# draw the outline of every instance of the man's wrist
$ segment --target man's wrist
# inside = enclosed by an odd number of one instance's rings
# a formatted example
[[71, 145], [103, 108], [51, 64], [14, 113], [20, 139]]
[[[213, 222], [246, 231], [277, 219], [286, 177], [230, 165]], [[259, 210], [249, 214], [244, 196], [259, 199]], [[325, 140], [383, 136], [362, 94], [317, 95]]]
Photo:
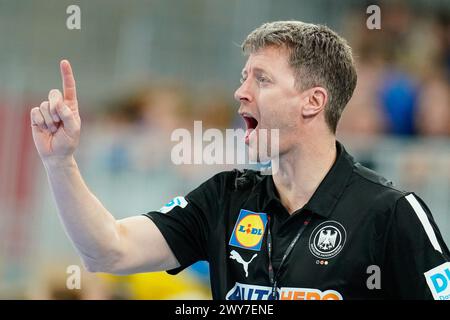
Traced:
[[46, 158], [42, 160], [45, 168], [47, 169], [64, 168], [76, 167], [77, 165], [73, 155], [69, 155], [71, 156], [54, 156]]

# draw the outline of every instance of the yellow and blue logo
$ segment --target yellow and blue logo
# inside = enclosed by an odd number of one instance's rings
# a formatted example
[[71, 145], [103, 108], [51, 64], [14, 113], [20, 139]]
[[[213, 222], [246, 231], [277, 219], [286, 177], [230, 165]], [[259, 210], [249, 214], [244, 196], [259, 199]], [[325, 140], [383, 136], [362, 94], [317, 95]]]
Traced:
[[241, 248], [257, 251], [261, 250], [262, 241], [264, 236], [265, 230], [267, 223], [267, 217], [266, 213], [257, 213], [243, 209], [241, 209], [239, 216], [236, 223], [232, 234], [229, 243], [229, 245]]

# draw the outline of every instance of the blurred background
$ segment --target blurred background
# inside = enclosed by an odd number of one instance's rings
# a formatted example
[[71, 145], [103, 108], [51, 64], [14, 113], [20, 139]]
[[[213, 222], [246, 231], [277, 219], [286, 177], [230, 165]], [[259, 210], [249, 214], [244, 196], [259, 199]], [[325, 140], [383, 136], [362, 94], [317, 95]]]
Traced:
[[[328, 25], [347, 38], [354, 51], [358, 69], [358, 85], [338, 127], [338, 137], [359, 161], [388, 177], [401, 189], [415, 191], [429, 206], [448, 246], [450, 239], [450, 2], [434, 0], [397, 1], [271, 0], [97, 0], [93, 1], [39, 0], [0, 0], [0, 298], [39, 299], [210, 299], [208, 265], [203, 261], [174, 277], [163, 272], [120, 277], [82, 272], [81, 290], [67, 290], [66, 285], [68, 265], [82, 265], [60, 224], [43, 167], [34, 148], [29, 121], [29, 110], [47, 99], [49, 89], [60, 88], [59, 61], [64, 57], [71, 61], [77, 82], [82, 121], [82, 137], [76, 157], [83, 175], [91, 190], [118, 219], [156, 210], [173, 197], [187, 193], [216, 172], [229, 168], [223, 166], [175, 165], [170, 161], [170, 152], [175, 143], [169, 139], [174, 128], [193, 129], [193, 120], [203, 120], [203, 128], [238, 128], [244, 126], [236, 113], [238, 105], [233, 98], [244, 62], [239, 45], [250, 31], [267, 21], [293, 19]], [[372, 3], [381, 7], [381, 30], [368, 30], [366, 9]], [[66, 27], [67, 7], [74, 4], [81, 8], [81, 30], [70, 30]]]

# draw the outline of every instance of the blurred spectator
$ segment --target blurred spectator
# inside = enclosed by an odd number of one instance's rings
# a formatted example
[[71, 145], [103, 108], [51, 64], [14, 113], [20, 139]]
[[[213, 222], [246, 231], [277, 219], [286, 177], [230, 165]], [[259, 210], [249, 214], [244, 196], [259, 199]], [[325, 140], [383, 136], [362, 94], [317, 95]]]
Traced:
[[377, 134], [381, 133], [400, 136], [425, 135], [449, 135], [450, 114], [448, 65], [450, 48], [449, 10], [415, 12], [412, 6], [403, 1], [382, 1], [381, 5], [382, 21], [380, 30], [372, 30], [356, 27], [364, 24], [363, 17], [356, 10], [345, 21], [345, 29], [356, 58], [358, 69], [358, 83], [353, 97], [344, 113], [340, 129], [341, 133]]
[[393, 69], [388, 69], [381, 78], [381, 84], [379, 90], [379, 99], [381, 103], [383, 113], [384, 113], [386, 121], [385, 127], [387, 132], [394, 135], [415, 135], [414, 117], [417, 109], [418, 86], [408, 73]]
[[363, 54], [358, 57], [357, 64], [358, 79], [356, 88], [352, 97], [348, 104], [345, 108], [340, 122], [338, 128], [338, 133], [346, 135], [357, 133], [364, 136], [377, 135], [385, 131], [386, 122], [377, 94], [377, 89], [380, 82], [382, 73], [381, 64], [378, 58], [367, 53], [367, 55]]
[[424, 79], [421, 93], [419, 99], [418, 109], [416, 115], [415, 123], [419, 133], [424, 136], [450, 136], [450, 85], [446, 82], [444, 77], [435, 76], [431, 75], [430, 77]]

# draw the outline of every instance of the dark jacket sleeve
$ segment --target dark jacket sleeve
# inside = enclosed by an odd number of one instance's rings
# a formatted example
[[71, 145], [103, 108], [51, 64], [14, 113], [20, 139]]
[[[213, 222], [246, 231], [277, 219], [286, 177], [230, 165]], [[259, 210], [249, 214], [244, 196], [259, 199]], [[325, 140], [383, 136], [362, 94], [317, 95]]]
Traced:
[[439, 299], [435, 288], [432, 284], [430, 270], [445, 269], [448, 265], [450, 254], [430, 211], [424, 202], [414, 194], [409, 194], [400, 198], [393, 209], [390, 220], [387, 227], [386, 240], [385, 262], [381, 270], [382, 285], [388, 294], [387, 298], [396, 299]]

